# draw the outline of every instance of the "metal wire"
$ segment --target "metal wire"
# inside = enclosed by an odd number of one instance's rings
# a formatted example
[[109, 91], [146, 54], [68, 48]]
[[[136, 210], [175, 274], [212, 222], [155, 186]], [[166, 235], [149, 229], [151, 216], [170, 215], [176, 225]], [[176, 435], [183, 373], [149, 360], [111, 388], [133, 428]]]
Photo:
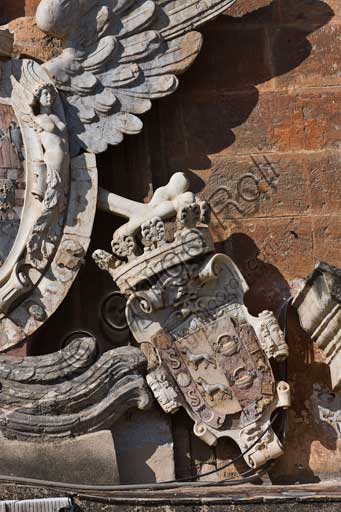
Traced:
[[[67, 489], [74, 492], [81, 491], [108, 492], [112, 492], [116, 491], [127, 492], [134, 490], [145, 490], [149, 489], [154, 490], [160, 490], [189, 487], [216, 487], [222, 485], [237, 485], [254, 480], [259, 477], [271, 467], [271, 461], [257, 471], [251, 468], [235, 478], [222, 480], [218, 482], [207, 481], [193, 482], [194, 480], [212, 475], [220, 472], [233, 465], [240, 460], [251, 450], [255, 447], [269, 430], [281, 414], [284, 413], [284, 422], [283, 435], [285, 438], [286, 432], [286, 415], [284, 411], [280, 410], [275, 413], [268, 426], [256, 440], [245, 450], [232, 460], [220, 467], [213, 470], [190, 477], [166, 481], [158, 483], [152, 484], [110, 485], [112, 486], [76, 484], [35, 479], [29, 478], [0, 475], [0, 481], [5, 482], [13, 482], [19, 484], [52, 488]], [[285, 309], [285, 317], [284, 336], [287, 341], [287, 331], [288, 309], [292, 299], [290, 297], [284, 305]], [[94, 498], [94, 495], [78, 494], [85, 498]]]
[[[0, 475], [0, 481], [7, 482], [13, 482], [21, 484], [27, 484], [37, 486], [66, 489], [70, 489], [73, 491], [91, 490], [96, 491], [128, 491], [142, 489], [151, 489], [155, 490], [168, 489], [190, 486], [217, 486], [218, 482], [192, 482], [192, 480], [208, 476], [221, 471], [234, 464], [245, 456], [263, 437], [268, 431], [279, 416], [280, 412], [279, 410], [273, 417], [268, 426], [258, 438], [243, 452], [235, 458], [217, 469], [207, 472], [185, 479], [171, 480], [153, 484], [112, 485], [112, 486], [77, 484], [50, 481], [46, 480], [41, 480], [29, 478]], [[238, 479], [238, 483], [244, 482], [260, 475], [256, 473], [249, 477]], [[232, 480], [226, 480], [224, 484], [236, 482], [233, 478]], [[246, 473], [254, 470], [250, 469]]]

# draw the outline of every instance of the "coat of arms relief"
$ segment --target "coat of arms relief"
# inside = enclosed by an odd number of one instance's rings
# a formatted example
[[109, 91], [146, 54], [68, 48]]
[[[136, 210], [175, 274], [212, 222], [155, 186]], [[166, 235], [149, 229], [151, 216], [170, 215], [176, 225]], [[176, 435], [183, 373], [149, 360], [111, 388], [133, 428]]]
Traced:
[[35, 20], [42, 31], [61, 40], [63, 48], [57, 57], [42, 64], [30, 60], [11, 57], [10, 36], [4, 28], [1, 69], [0, 98], [1, 114], [0, 151], [0, 208], [2, 221], [0, 283], [0, 347], [3, 352], [21, 343], [47, 321], [64, 299], [78, 272], [89, 245], [96, 207], [103, 209], [128, 220], [113, 234], [111, 254], [100, 249], [92, 255], [99, 267], [109, 273], [127, 300], [126, 315], [128, 324], [139, 348], [127, 347], [110, 351], [97, 358], [95, 340], [81, 337], [57, 354], [20, 360], [4, 355], [0, 356], [0, 378], [5, 391], [0, 398], [0, 427], [4, 437], [48, 442], [99, 430], [109, 425], [130, 407], [146, 408], [151, 402], [151, 391], [165, 413], [173, 413], [183, 407], [192, 419], [194, 434], [211, 446], [222, 437], [230, 437], [238, 444], [248, 465], [255, 470], [283, 454], [283, 447], [273, 428], [274, 410], [291, 406], [289, 384], [277, 376], [276, 363], [284, 361], [289, 354], [285, 338], [273, 313], [265, 310], [257, 318], [251, 315], [244, 303], [247, 284], [234, 262], [225, 255], [216, 253], [209, 231], [210, 207], [191, 192], [186, 178], [182, 173], [175, 173], [168, 184], [156, 190], [150, 202], [144, 205], [97, 187], [96, 155], [121, 142], [125, 134], [139, 133], [143, 127], [139, 116], [151, 108], [153, 100], [175, 92], [179, 76], [191, 65], [201, 48], [202, 36], [196, 29], [228, 8], [235, 0], [184, 1], [40, 0]]

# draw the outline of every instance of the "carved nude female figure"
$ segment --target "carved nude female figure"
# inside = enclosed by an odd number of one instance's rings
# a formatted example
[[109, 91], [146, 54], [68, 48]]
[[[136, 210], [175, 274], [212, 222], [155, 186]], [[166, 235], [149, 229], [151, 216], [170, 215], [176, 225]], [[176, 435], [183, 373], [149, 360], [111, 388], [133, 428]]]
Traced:
[[31, 105], [32, 111], [29, 122], [38, 134], [41, 147], [41, 160], [44, 164], [45, 176], [40, 175], [39, 181], [47, 186], [39, 186], [38, 189], [43, 189], [43, 210], [33, 227], [32, 236], [27, 248], [31, 258], [37, 266], [43, 265], [44, 258], [49, 257], [53, 247], [53, 243], [60, 234], [60, 228], [59, 217], [65, 206], [64, 194], [61, 177], [64, 169], [68, 169], [69, 165], [67, 138], [67, 129], [65, 124], [54, 111], [53, 107], [57, 96], [56, 90], [51, 83], [42, 84], [34, 91]]
[[58, 172], [62, 169], [68, 154], [67, 147], [67, 140], [66, 125], [53, 111], [53, 107], [56, 97], [56, 92], [53, 84], [42, 84], [34, 93], [34, 98], [31, 105], [34, 113], [34, 122], [36, 131], [39, 133], [43, 153], [42, 157], [46, 165], [48, 170], [54, 170]]

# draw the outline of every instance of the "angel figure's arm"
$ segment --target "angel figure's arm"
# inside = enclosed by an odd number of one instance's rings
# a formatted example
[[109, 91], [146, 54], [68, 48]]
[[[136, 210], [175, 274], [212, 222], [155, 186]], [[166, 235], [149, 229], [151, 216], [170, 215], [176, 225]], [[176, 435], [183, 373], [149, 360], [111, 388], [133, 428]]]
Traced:
[[195, 201], [194, 193], [188, 192], [189, 184], [187, 179], [183, 173], [178, 172], [173, 175], [167, 185], [156, 190], [150, 202], [146, 204], [133, 201], [113, 193], [109, 192], [103, 188], [99, 188], [98, 201], [98, 208], [100, 209], [128, 219], [127, 223], [117, 230], [120, 236], [133, 234], [141, 224], [155, 217], [159, 217], [165, 219], [172, 217], [180, 206], [189, 204]]

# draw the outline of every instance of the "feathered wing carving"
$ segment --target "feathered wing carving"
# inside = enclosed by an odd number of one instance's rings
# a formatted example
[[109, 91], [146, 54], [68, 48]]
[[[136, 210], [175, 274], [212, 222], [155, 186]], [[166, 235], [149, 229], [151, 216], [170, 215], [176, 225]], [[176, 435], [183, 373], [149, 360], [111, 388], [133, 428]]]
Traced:
[[72, 155], [78, 154], [81, 147], [95, 153], [106, 151], [108, 144], [115, 145], [122, 141], [124, 134], [134, 134], [140, 132], [143, 125], [138, 116], [151, 108], [151, 100], [165, 96], [176, 90], [178, 83], [176, 76], [182, 73], [191, 65], [201, 48], [202, 35], [193, 30], [228, 8], [236, 0], [41, 0], [36, 15], [38, 26], [45, 32], [63, 40], [64, 49], [60, 55], [44, 65], [59, 89], [63, 93], [72, 143]]

